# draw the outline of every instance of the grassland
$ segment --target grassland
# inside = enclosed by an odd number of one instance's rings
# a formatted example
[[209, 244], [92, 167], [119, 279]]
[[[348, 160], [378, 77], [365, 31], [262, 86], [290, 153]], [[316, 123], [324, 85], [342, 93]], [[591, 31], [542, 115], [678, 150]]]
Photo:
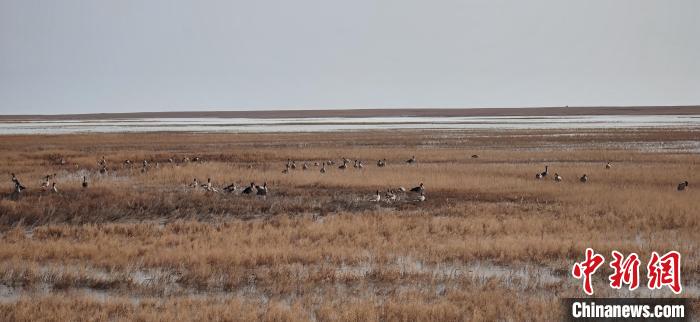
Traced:
[[[681, 251], [684, 297], [700, 297], [699, 226], [700, 193], [693, 187], [700, 179], [699, 131], [687, 129], [637, 129], [605, 131], [378, 131], [322, 134], [113, 134], [1, 137], [0, 171], [6, 184], [0, 192], [0, 315], [10, 320], [225, 320], [290, 320], [345, 321], [400, 320], [552, 320], [561, 316], [560, 298], [581, 296], [580, 282], [570, 277], [571, 264], [582, 259], [587, 246], [609, 257], [610, 251], [637, 252], [645, 263], [651, 252]], [[211, 178], [215, 187], [267, 182], [270, 190], [266, 197], [210, 192], [188, 187], [194, 178]], [[595, 276], [594, 288], [598, 296], [674, 296], [668, 291], [614, 291], [606, 285], [610, 269], [606, 264]], [[426, 202], [415, 202], [412, 193], [399, 193], [396, 201], [369, 202], [375, 190], [410, 188], [421, 182], [426, 183]], [[342, 157], [366, 161], [363, 169], [337, 169]], [[43, 176], [54, 174], [59, 193], [40, 191]], [[15, 173], [28, 189], [13, 196], [9, 173]], [[313, 163], [335, 160], [324, 175]], [[549, 180], [533, 179], [547, 164], [550, 168]], [[298, 168], [284, 175], [286, 160], [295, 159]], [[105, 155], [109, 172], [101, 175], [97, 163]], [[676, 192], [677, 183], [690, 181], [687, 191]], [[565, 181], [556, 184], [551, 177], [556, 171]], [[200, 157], [200, 162], [180, 162], [185, 157]], [[377, 159], [387, 159], [387, 167], [376, 167]], [[89, 188], [81, 188], [82, 176], [88, 176]], [[588, 184], [577, 181], [584, 172], [589, 176]], [[418, 163], [410, 165], [403, 161], [415, 155]], [[142, 171], [141, 161], [148, 160], [150, 167]], [[126, 159], [136, 161], [134, 166], [123, 166]], [[305, 161], [311, 169], [300, 170]]]

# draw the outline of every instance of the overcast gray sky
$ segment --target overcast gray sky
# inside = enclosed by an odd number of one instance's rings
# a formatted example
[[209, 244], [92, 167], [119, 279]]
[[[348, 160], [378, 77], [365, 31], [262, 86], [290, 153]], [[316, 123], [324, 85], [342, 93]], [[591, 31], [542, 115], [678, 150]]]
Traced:
[[496, 107], [586, 105], [665, 105], [700, 104], [700, 0], [531, 0], [436, 1], [396, 0], [293, 0], [265, 1], [101, 0], [0, 0], [0, 114], [121, 112], [132, 111], [293, 109], [306, 108]]

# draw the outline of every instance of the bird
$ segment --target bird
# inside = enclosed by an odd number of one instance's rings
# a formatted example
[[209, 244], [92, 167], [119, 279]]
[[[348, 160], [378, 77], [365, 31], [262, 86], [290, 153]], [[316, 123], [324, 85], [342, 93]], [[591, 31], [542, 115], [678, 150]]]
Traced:
[[379, 160], [377, 161], [377, 165], [378, 167], [382, 167], [386, 166], [386, 159], [382, 159], [384, 160]]
[[210, 179], [209, 177], [207, 183], [201, 185], [201, 187], [205, 189], [207, 191], [211, 191], [212, 189], [211, 177]]
[[12, 173], [12, 181], [15, 185], [15, 190], [18, 192], [22, 191], [20, 190], [25, 190], [26, 188], [27, 187], [23, 186], [15, 175], [16, 174]]
[[354, 163], [353, 167], [356, 168], [358, 168], [358, 160], [355, 160]]
[[402, 187], [398, 187], [398, 191], [406, 193], [404, 192], [406, 192], [406, 188]]
[[233, 183], [223, 188], [223, 191], [231, 193], [231, 192], [235, 192], [237, 189], [237, 187], [235, 183]]
[[588, 180], [588, 178], [586, 174], [585, 174], [580, 178], [580, 182], [582, 183], [586, 183]]
[[326, 173], [326, 169], [325, 167], [326, 163], [324, 162], [321, 169], [320, 168], [320, 173]]
[[426, 198], [423, 192], [421, 192], [419, 196], [414, 199], [414, 201], [418, 202], [422, 202], [426, 200]]
[[291, 165], [291, 169], [296, 169], [297, 166], [296, 165], [295, 161], [292, 161]]
[[535, 176], [536, 179], [542, 179], [543, 177], [541, 173], [537, 173]]
[[681, 182], [678, 186], [677, 189], [678, 191], [682, 191], [686, 189], [686, 186], [687, 188], [689, 184], [688, 181], [683, 181], [685, 182]]
[[231, 184], [223, 188], [223, 191], [230, 193], [235, 192], [237, 189], [236, 184], [234, 183]]
[[424, 191], [424, 185], [421, 181], [420, 185], [409, 190], [412, 192], [419, 193], [421, 193], [421, 195]]
[[412, 156], [411, 158], [405, 161], [406, 163], [411, 164], [415, 163], [417, 162], [415, 156]]
[[347, 164], [346, 160], [343, 160], [343, 164], [338, 167], [339, 169], [343, 170], [347, 169]]
[[388, 201], [395, 201], [396, 199], [397, 198], [395, 193], [394, 193], [389, 189], [388, 188], [385, 195], [385, 199]]
[[610, 163], [609, 160], [605, 166], [605, 169], [611, 169], [612, 167], [611, 161]]
[[249, 187], [247, 187], [241, 192], [244, 194], [252, 194], [256, 193], [256, 190], [254, 182], [251, 182]]
[[547, 176], [548, 174], [548, 165], [545, 166], [545, 171], [541, 173], [540, 174], [540, 178], [543, 178]]
[[362, 162], [361, 159], [358, 163], [358, 164], [357, 168], [359, 169], [363, 169], [363, 167], [364, 167]]
[[290, 163], [287, 163], [284, 170], [282, 170], [283, 175], [284, 174], [287, 174], [289, 171], [291, 166]]
[[83, 178], [82, 187], [84, 188], [88, 188], [88, 185], [87, 178], [85, 175]]
[[255, 187], [257, 191], [257, 195], [266, 196], [268, 191], [266, 182], [264, 182], [263, 186], [257, 186]]
[[193, 188], [198, 188], [199, 186], [199, 184], [197, 178], [194, 178], [193, 183], [192, 182], [189, 186]]
[[58, 193], [58, 188], [57, 190], [56, 184], [54, 181], [52, 184], [51, 192], [56, 193]]
[[381, 199], [381, 195], [379, 191], [380, 190], [377, 190], [375, 195], [369, 200], [372, 202], [379, 202]]
[[107, 174], [108, 172], [108, 170], [106, 166], [104, 165], [99, 169], [99, 173], [102, 174]]
[[479, 158], [479, 155], [475, 154], [470, 157], [472, 158]]
[[50, 175], [46, 175], [44, 181], [43, 181], [41, 186], [41, 190], [44, 191], [48, 189], [49, 189], [50, 185]]
[[20, 193], [21, 191], [26, 189], [20, 182], [17, 178], [13, 172], [12, 175], [12, 181], [14, 184], [14, 189], [16, 193]]
[[554, 179], [556, 182], [560, 182], [564, 179], [557, 173], [555, 173], [554, 178]]
[[308, 170], [309, 168], [308, 164], [306, 163], [308, 162], [304, 162], [302, 168], [304, 170]]

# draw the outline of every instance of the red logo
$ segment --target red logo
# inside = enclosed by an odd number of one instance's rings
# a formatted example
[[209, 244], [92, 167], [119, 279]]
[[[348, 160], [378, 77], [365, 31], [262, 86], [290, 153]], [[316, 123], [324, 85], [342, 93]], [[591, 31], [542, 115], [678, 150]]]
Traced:
[[[657, 252], [653, 252], [647, 266], [649, 280], [647, 285], [650, 290], [659, 289], [667, 285], [675, 294], [680, 294], [682, 290], [680, 275], [681, 261], [681, 255], [676, 251], [671, 251], [660, 257]], [[641, 264], [640, 258], [636, 253], [632, 253], [627, 257], [614, 249], [612, 252], [613, 261], [608, 265], [615, 271], [608, 277], [610, 287], [614, 289], [621, 289], [624, 284], [628, 285], [628, 289], [632, 291], [638, 288], [640, 284], [639, 273], [639, 268]], [[605, 262], [605, 258], [601, 255], [595, 253], [593, 249], [587, 247], [584, 261], [574, 263], [572, 270], [573, 277], [577, 279], [582, 279], [583, 289], [586, 294], [593, 295], [592, 281], [591, 278], [596, 271]]]
[[647, 267], [649, 280], [648, 285], [648, 289], [659, 289], [667, 285], [675, 294], [680, 294], [682, 290], [682, 287], [680, 283], [680, 266], [681, 254], [675, 251], [671, 251], [660, 257], [657, 252], [652, 252], [651, 258]]

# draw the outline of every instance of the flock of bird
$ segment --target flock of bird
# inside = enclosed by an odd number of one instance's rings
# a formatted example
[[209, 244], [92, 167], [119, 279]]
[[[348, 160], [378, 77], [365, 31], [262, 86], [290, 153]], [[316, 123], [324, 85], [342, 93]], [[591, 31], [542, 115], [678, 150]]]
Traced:
[[[539, 172], [535, 174], [535, 179], [539, 180], [543, 180], [547, 178], [549, 174], [549, 167], [545, 165], [545, 169], [543, 172]], [[684, 181], [679, 183], [677, 187], [677, 191], [684, 191], [689, 185], [688, 181]], [[563, 182], [563, 177], [559, 174], [554, 172], [553, 179], [556, 182]], [[587, 183], [589, 179], [588, 178], [587, 174], [583, 174], [578, 180], [582, 183]], [[613, 167], [611, 162], [607, 162], [605, 166], [605, 170], [609, 170]]]
[[[234, 193], [240, 190], [241, 194], [248, 195], [267, 196], [269, 190], [266, 182], [261, 186], [251, 182], [249, 186], [238, 188], [235, 182], [220, 189], [214, 186], [210, 177], [206, 183], [201, 183], [195, 178], [189, 187], [196, 190], [201, 189], [208, 192]], [[399, 200], [399, 194], [415, 193], [416, 197], [412, 201], [421, 202], [426, 200], [424, 183], [420, 183], [419, 185], [408, 190], [402, 187], [395, 189], [389, 189], [383, 194], [378, 190], [368, 201], [377, 202], [384, 200], [388, 202]], [[40, 187], [41, 191], [57, 193], [58, 189], [55, 180], [56, 174], [45, 176]], [[18, 194], [27, 189], [19, 180], [13, 172], [11, 181], [14, 185], [14, 193]], [[319, 172], [323, 174], [328, 171], [326, 166], [332, 166], [336, 164], [332, 159], [324, 162], [314, 162], [313, 167], [320, 167]], [[288, 159], [282, 173], [286, 174], [297, 169], [296, 161]], [[99, 172], [104, 175], [109, 171], [104, 155], [98, 163]], [[536, 173], [535, 179], [543, 180], [549, 177], [549, 166], [546, 165], [544, 171]], [[348, 170], [351, 160], [342, 157], [338, 170]], [[684, 191], [689, 185], [688, 181], [683, 181], [677, 185], [677, 191]], [[364, 162], [360, 160], [354, 160], [353, 167], [357, 169], [364, 169]], [[186, 163], [191, 161], [200, 162], [202, 158], [196, 157], [190, 159], [186, 157], [180, 161]], [[563, 177], [558, 173], [554, 173], [553, 178], [554, 182], [563, 182]], [[376, 162], [377, 167], [384, 167], [388, 164], [386, 159], [381, 159]], [[141, 171], [145, 172], [152, 166], [144, 159]], [[406, 164], [417, 164], [417, 158], [413, 156], [405, 161]], [[301, 169], [305, 171], [312, 168], [307, 161], [302, 163]], [[587, 183], [589, 179], [586, 173], [579, 178], [580, 183]], [[123, 165], [130, 168], [134, 165], [131, 160], [124, 160]], [[83, 176], [82, 187], [88, 188], [87, 176]], [[607, 170], [612, 168], [611, 162], [607, 162], [605, 166]], [[175, 163], [174, 158], [169, 158], [168, 163]], [[65, 164], [65, 160], [61, 158], [61, 164]], [[471, 158], [478, 158], [478, 155], [472, 155]], [[159, 166], [157, 161], [155, 167]]]

